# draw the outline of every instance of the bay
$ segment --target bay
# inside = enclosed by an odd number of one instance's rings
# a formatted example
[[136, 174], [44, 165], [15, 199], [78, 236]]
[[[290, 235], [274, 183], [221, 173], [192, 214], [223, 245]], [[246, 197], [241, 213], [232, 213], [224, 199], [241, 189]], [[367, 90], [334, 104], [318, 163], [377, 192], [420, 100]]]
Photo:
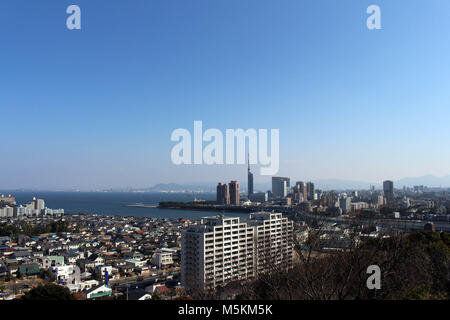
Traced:
[[[130, 216], [156, 218], [181, 219], [179, 218], [195, 219], [220, 214], [215, 211], [210, 211], [180, 210], [152, 208], [128, 207], [127, 205], [140, 203], [149, 206], [157, 206], [159, 202], [170, 201], [191, 202], [195, 199], [208, 200], [215, 200], [216, 196], [215, 193], [149, 193], [127, 192], [41, 192], [19, 191], [0, 191], [0, 194], [15, 196], [17, 204], [28, 204], [34, 197], [45, 200], [46, 207], [53, 209], [64, 209], [66, 214], [96, 214], [108, 216]], [[226, 213], [226, 216], [235, 217], [247, 217], [247, 213]]]

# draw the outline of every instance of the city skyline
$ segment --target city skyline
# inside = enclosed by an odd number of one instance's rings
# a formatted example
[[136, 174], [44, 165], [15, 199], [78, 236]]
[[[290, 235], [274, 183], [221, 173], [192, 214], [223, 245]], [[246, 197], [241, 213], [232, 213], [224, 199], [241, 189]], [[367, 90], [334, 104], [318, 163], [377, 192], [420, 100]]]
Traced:
[[[246, 165], [176, 166], [170, 161], [170, 133], [177, 128], [191, 128], [194, 120], [202, 120], [206, 128], [230, 129], [275, 128], [280, 129], [280, 169], [277, 175], [301, 181], [330, 179], [359, 180], [374, 183], [432, 174], [440, 177], [450, 175], [450, 150], [441, 143], [450, 139], [450, 132], [446, 122], [449, 117], [450, 41], [448, 11], [450, 3], [440, 2], [378, 1], [382, 12], [382, 30], [368, 30], [366, 9], [374, 1], [352, 1], [303, 3], [298, 1], [229, 1], [220, 3], [203, 0], [193, 3], [178, 0], [170, 3], [136, 0], [133, 5], [78, 1], [83, 17], [82, 30], [67, 30], [65, 23], [69, 2], [9, 0], [0, 3], [0, 32], [3, 42], [0, 59], [5, 62], [0, 77], [2, 92], [0, 99], [3, 122], [5, 156], [0, 159], [0, 165], [8, 170], [1, 174], [0, 189], [76, 189], [89, 190], [148, 186], [171, 182], [182, 184], [236, 180], [246, 182]], [[257, 175], [258, 165], [252, 165], [255, 186], [271, 180]]]
[[[165, 183], [158, 183], [152, 186], [123, 186], [114, 188], [108, 187], [95, 189], [67, 188], [56, 188], [50, 189], [38, 188], [0, 188], [1, 192], [10, 192], [23, 190], [38, 191], [76, 191], [87, 192], [110, 191], [164, 191], [170, 191], [174, 192], [183, 190], [192, 192], [204, 190], [202, 191], [216, 192], [217, 181], [205, 182], [184, 184], [180, 184], [171, 182]], [[371, 182], [354, 180], [332, 179], [305, 179], [288, 177], [294, 184], [299, 181], [315, 183], [319, 190], [369, 190], [372, 186], [382, 191], [384, 180], [375, 182]], [[437, 177], [430, 175], [426, 175], [421, 177], [406, 177], [402, 179], [393, 181], [396, 189], [400, 189], [404, 187], [424, 186], [431, 188], [450, 188], [450, 175], [441, 177]], [[261, 192], [271, 189], [271, 176], [265, 183], [254, 183], [254, 192]], [[248, 192], [248, 188], [246, 188], [248, 176], [242, 179], [236, 179], [243, 183], [245, 192]], [[232, 178], [224, 178], [223, 180], [229, 180]]]
[[[217, 181], [212, 181], [198, 182], [192, 181], [188, 183], [163, 182], [152, 185], [134, 186], [123, 186], [113, 187], [109, 186], [96, 188], [35, 188], [19, 187], [15, 188], [9, 187], [0, 187], [0, 191], [5, 193], [22, 190], [37, 191], [58, 191], [62, 192], [67, 191], [93, 192], [104, 191], [143, 191], [152, 192], [169, 191], [173, 192], [180, 191], [202, 191], [216, 192]], [[292, 182], [292, 187], [297, 182], [301, 181], [305, 183], [309, 182], [313, 182], [319, 190], [369, 190], [372, 186], [378, 189], [383, 189], [383, 182], [389, 179], [384, 179], [380, 181], [366, 181], [338, 179], [318, 179], [298, 178], [288, 175], [288, 177]], [[390, 179], [393, 181], [396, 189], [400, 189], [404, 187], [424, 186], [431, 188], [450, 188], [450, 175], [439, 177], [431, 175], [416, 177], [405, 177], [399, 180]], [[255, 184], [252, 173], [252, 178], [253, 192], [257, 192], [266, 191], [272, 188], [272, 178], [280, 176], [265, 177], [265, 181], [258, 181]], [[241, 182], [243, 186], [242, 190], [248, 193], [248, 170], [245, 175], [237, 179], [233, 177], [224, 177], [222, 181], [236, 180]]]

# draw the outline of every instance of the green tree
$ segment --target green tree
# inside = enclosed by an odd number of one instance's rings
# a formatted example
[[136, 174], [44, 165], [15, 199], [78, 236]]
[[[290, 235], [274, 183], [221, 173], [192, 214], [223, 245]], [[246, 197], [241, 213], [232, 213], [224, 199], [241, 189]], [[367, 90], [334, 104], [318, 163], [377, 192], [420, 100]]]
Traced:
[[152, 300], [164, 300], [164, 298], [162, 294], [158, 292], [154, 292], [156, 293], [153, 293], [152, 298]]
[[25, 294], [22, 298], [22, 300], [76, 300], [70, 290], [64, 287], [58, 285], [50, 284], [44, 284], [46, 285], [41, 285], [31, 290]]

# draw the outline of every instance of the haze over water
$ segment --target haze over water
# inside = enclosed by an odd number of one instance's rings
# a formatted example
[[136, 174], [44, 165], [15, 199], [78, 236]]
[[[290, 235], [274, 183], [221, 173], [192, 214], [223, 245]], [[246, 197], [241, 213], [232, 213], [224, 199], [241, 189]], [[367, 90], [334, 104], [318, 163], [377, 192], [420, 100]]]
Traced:
[[[209, 216], [217, 215], [217, 212], [186, 210], [179, 210], [152, 208], [126, 207], [126, 205], [140, 203], [150, 206], [155, 206], [162, 201], [174, 201], [189, 202], [194, 200], [195, 198], [203, 200], [215, 200], [215, 194], [211, 193], [138, 193], [114, 192], [36, 192], [22, 191], [18, 192], [6, 191], [0, 191], [0, 194], [11, 194], [16, 197], [16, 202], [23, 205], [29, 203], [33, 197], [39, 198], [45, 200], [45, 205], [49, 208], [56, 209], [63, 208], [66, 214], [82, 213], [106, 215], [133, 216], [155, 218], [165, 218], [174, 219], [187, 218], [194, 219]], [[246, 213], [225, 213], [228, 216], [247, 217]]]

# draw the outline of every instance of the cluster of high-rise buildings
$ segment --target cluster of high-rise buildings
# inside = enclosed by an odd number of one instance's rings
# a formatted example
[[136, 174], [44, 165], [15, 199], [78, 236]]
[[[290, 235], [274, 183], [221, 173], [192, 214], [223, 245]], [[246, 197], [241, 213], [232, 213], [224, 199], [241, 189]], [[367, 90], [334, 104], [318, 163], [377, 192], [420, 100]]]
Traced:
[[[251, 213], [246, 221], [242, 221], [238, 218], [229, 218], [220, 216], [202, 219], [198, 224], [191, 226], [182, 233], [181, 270], [181, 283], [189, 291], [196, 291], [212, 290], [226, 285], [231, 282], [253, 279], [261, 274], [272, 271], [291, 268], [293, 263], [293, 222], [289, 220], [280, 213], [266, 212]], [[239, 182], [233, 180], [229, 184], [217, 183], [217, 203], [223, 205], [240, 205], [240, 193]], [[273, 194], [281, 197], [286, 196], [289, 189], [289, 178], [273, 178]], [[259, 202], [268, 202], [268, 193], [254, 193], [253, 176], [249, 164], [248, 169], [248, 198], [260, 200]]]
[[[303, 182], [297, 182], [295, 186], [291, 188], [290, 183], [290, 178], [284, 177], [272, 177], [272, 190], [267, 192], [254, 192], [253, 180], [253, 176], [249, 167], [248, 176], [248, 200], [252, 202], [266, 202], [270, 200], [280, 200], [285, 198], [292, 194], [293, 194], [293, 201], [300, 202], [311, 200], [317, 200], [317, 195], [315, 189], [314, 183], [310, 182], [305, 183]], [[217, 190], [217, 203], [223, 205], [240, 205], [239, 192], [239, 182], [235, 181], [232, 181], [228, 184], [218, 183]]]
[[[326, 195], [319, 190], [317, 191], [313, 182], [308, 182], [298, 181], [295, 185], [291, 187], [290, 178], [286, 177], [272, 177], [272, 187], [271, 191], [263, 192], [254, 192], [254, 183], [253, 174], [250, 169], [250, 164], [248, 164], [248, 188], [247, 197], [248, 201], [253, 202], [262, 203], [270, 201], [280, 201], [282, 205], [287, 205], [298, 204], [310, 201], [321, 200], [326, 204], [333, 201], [338, 207], [342, 208], [342, 213], [347, 213], [352, 210], [359, 210], [367, 208], [367, 204], [362, 202], [352, 202], [352, 198], [359, 198], [353, 194], [351, 197], [344, 193], [336, 199], [328, 199]], [[217, 187], [217, 203], [223, 205], [238, 205], [241, 203], [239, 193], [239, 182], [232, 181], [228, 184], [219, 183]], [[392, 181], [388, 180], [383, 182], [383, 193], [377, 200], [377, 205], [383, 205], [393, 203], [395, 199], [394, 192], [394, 185]], [[375, 187], [371, 185], [371, 191], [375, 192]]]
[[31, 202], [25, 205], [17, 205], [16, 202], [15, 197], [11, 195], [6, 196], [2, 195], [0, 197], [0, 217], [13, 217], [28, 216], [51, 215], [60, 215], [64, 214], [64, 209], [50, 209], [45, 206], [45, 201], [42, 199], [33, 198]]
[[235, 181], [231, 181], [229, 184], [225, 184], [219, 183], [217, 187], [217, 202], [218, 204], [227, 205], [239, 205], [240, 203], [240, 189], [239, 182]]
[[[182, 271], [181, 275], [182, 285], [189, 290], [212, 290], [234, 281], [240, 281], [254, 278], [261, 274], [281, 267], [289, 269], [292, 265], [293, 251], [293, 222], [289, 220], [280, 213], [266, 212], [250, 213], [248, 220], [242, 221], [238, 218], [226, 218], [222, 216], [210, 218], [205, 218], [197, 224], [191, 226], [182, 233]], [[383, 192], [376, 192], [373, 186], [369, 192], [362, 195], [357, 191], [336, 193], [317, 191], [313, 182], [298, 181], [292, 187], [289, 177], [272, 177], [272, 191], [254, 193], [253, 176], [249, 164], [248, 169], [248, 202], [268, 203], [268, 205], [296, 206], [305, 211], [337, 215], [347, 214], [352, 211], [362, 211], [393, 203], [395, 199], [393, 181], [383, 181]], [[240, 205], [239, 182], [232, 181], [228, 184], [219, 183], [217, 187], [217, 203], [221, 205]]]
[[330, 215], [340, 215], [364, 211], [368, 209], [372, 210], [387, 205], [392, 206], [399, 205], [403, 208], [410, 208], [410, 202], [407, 198], [400, 200], [395, 197], [394, 190], [394, 183], [389, 180], [383, 181], [383, 188], [382, 192], [376, 191], [374, 186], [370, 187], [369, 193], [364, 193], [364, 196], [358, 195], [357, 190], [350, 193], [344, 192], [337, 193], [333, 191], [325, 192], [316, 189], [314, 182], [308, 182], [298, 181], [291, 187], [291, 182], [289, 177], [272, 177], [272, 189], [266, 192], [255, 192], [253, 174], [250, 169], [250, 163], [248, 166], [248, 188], [247, 197], [243, 196], [240, 200], [239, 182], [233, 180], [228, 184], [219, 183], [217, 187], [217, 203], [221, 205], [250, 205], [255, 203], [268, 205], [272, 204], [286, 206], [298, 206], [301, 210]]

